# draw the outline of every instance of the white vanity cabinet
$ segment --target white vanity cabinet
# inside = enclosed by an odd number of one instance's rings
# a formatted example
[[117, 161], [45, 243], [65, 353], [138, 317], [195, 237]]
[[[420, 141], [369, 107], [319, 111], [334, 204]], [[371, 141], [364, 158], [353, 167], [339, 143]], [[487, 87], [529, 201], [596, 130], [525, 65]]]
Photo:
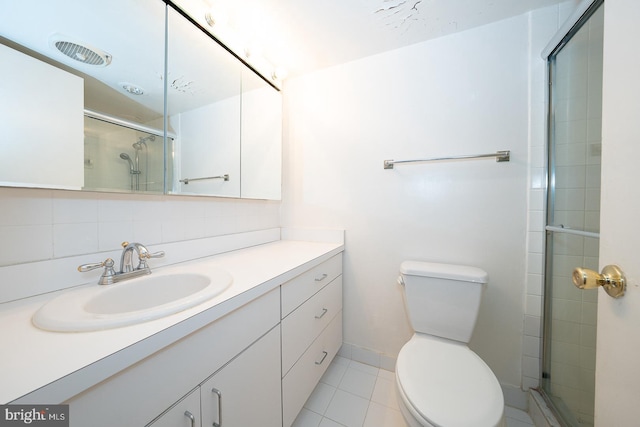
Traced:
[[[262, 345], [262, 340], [267, 332], [275, 329], [279, 338], [280, 307], [278, 288], [264, 295], [126, 369], [67, 401], [70, 406], [70, 427], [111, 427], [115, 425], [130, 426], [144, 426], [153, 421], [160, 422], [158, 417], [205, 380], [225, 366], [231, 367], [233, 362], [254, 345]], [[264, 354], [259, 369], [274, 370], [280, 375], [280, 348], [270, 345], [268, 354]], [[199, 415], [200, 407], [199, 402], [192, 412]]]
[[202, 384], [200, 388], [201, 396], [202, 426], [242, 427], [255, 426], [266, 427], [282, 427], [281, 404], [280, 347], [280, 330], [276, 327]]
[[[338, 254], [283, 283], [272, 283], [270, 290], [254, 299], [240, 294], [246, 302], [221, 317], [212, 317], [210, 323], [184, 336], [180, 335], [180, 323], [174, 326], [179, 330], [171, 332], [178, 340], [63, 402], [70, 405], [70, 427], [111, 427], [115, 425], [130, 426], [167, 427], [217, 427], [290, 427], [341, 346], [342, 340], [342, 254]], [[134, 345], [141, 348], [146, 344], [142, 341]]]
[[282, 385], [283, 427], [289, 427], [293, 422], [341, 346], [342, 340], [342, 262], [341, 253], [283, 285], [281, 289], [282, 307]]
[[281, 410], [280, 343], [280, 332], [278, 327], [275, 327], [264, 336], [245, 350], [147, 426], [150, 427], [202, 427], [206, 426], [243, 427], [251, 426], [272, 427], [282, 427]]

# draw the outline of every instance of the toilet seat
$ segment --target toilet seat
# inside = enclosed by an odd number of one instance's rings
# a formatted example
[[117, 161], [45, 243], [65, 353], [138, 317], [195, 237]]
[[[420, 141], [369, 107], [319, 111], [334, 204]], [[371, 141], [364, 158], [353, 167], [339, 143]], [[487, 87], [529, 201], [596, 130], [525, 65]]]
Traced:
[[401, 398], [409, 410], [423, 425], [439, 427], [494, 427], [502, 424], [504, 408], [504, 400], [501, 388], [494, 374], [481, 358], [464, 344], [427, 335], [416, 333], [412, 339], [402, 348], [398, 356], [396, 367], [396, 376]]

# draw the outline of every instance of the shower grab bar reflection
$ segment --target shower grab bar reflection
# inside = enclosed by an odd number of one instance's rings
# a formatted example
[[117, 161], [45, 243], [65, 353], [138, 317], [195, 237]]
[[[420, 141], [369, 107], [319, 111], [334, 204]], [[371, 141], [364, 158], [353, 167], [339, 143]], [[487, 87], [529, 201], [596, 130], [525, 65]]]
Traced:
[[224, 174], [226, 175], [214, 176], [210, 177], [192, 178], [187, 178], [179, 180], [179, 182], [183, 183], [186, 185], [193, 181], [211, 180], [218, 179], [222, 179], [225, 181], [229, 181], [229, 174]]
[[561, 233], [576, 235], [584, 237], [599, 238], [600, 234], [595, 232], [591, 232], [573, 229], [567, 228], [563, 225], [555, 226], [548, 225], [544, 227], [546, 231], [549, 231]]
[[497, 162], [506, 162], [510, 161], [510, 150], [506, 150], [502, 151], [499, 151], [495, 153], [485, 154], [465, 155], [457, 156], [453, 156], [434, 158], [421, 159], [407, 160], [384, 160], [384, 169], [394, 169], [394, 164], [412, 163], [421, 162], [444, 161], [449, 160], [472, 159], [495, 157]]

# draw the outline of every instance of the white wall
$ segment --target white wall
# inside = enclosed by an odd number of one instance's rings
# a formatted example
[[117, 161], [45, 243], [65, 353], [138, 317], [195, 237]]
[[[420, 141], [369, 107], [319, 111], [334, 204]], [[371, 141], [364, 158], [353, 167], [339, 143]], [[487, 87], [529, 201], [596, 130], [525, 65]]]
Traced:
[[637, 363], [640, 350], [640, 294], [639, 290], [640, 278], [640, 229], [637, 222], [640, 217], [640, 194], [637, 184], [640, 180], [640, 169], [637, 162], [640, 157], [640, 104], [640, 82], [637, 71], [640, 67], [640, 54], [629, 46], [640, 37], [640, 3], [636, 0], [613, 0], [605, 2], [602, 155], [602, 177], [600, 267], [610, 264], [620, 265], [628, 280], [627, 294], [622, 298], [615, 300], [607, 296], [603, 290], [599, 290], [597, 340], [595, 425], [600, 427], [619, 426], [636, 426], [640, 417], [640, 407], [637, 400], [640, 395], [640, 370]]
[[[396, 276], [402, 259], [420, 259], [473, 265], [486, 269], [491, 276], [471, 346], [486, 360], [503, 384], [521, 385], [521, 378], [527, 202], [529, 85], [529, 19], [526, 15], [328, 69], [285, 82], [285, 178], [282, 221], [285, 226], [336, 227], [347, 229], [344, 271], [344, 341], [394, 357], [411, 334]], [[383, 170], [383, 160], [494, 152], [509, 149], [513, 159], [508, 163], [483, 160], [396, 166], [395, 170]]]

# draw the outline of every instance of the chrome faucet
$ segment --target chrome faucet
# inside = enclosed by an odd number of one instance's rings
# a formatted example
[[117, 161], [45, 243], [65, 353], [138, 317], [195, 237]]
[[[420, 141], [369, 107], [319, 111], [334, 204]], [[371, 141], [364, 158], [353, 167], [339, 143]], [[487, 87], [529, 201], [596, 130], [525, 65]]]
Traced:
[[[114, 260], [108, 257], [104, 262], [99, 263], [85, 264], [78, 267], [78, 271], [85, 272], [104, 267], [104, 271], [98, 282], [101, 285], [110, 284], [142, 275], [151, 274], [151, 271], [146, 261], [151, 258], [160, 258], [166, 254], [162, 251], [154, 253], [150, 253], [146, 247], [139, 243], [122, 242], [123, 251], [121, 257], [120, 269], [117, 273], [114, 268]], [[138, 264], [134, 269], [134, 263], [133, 256], [134, 250], [138, 255]]]

